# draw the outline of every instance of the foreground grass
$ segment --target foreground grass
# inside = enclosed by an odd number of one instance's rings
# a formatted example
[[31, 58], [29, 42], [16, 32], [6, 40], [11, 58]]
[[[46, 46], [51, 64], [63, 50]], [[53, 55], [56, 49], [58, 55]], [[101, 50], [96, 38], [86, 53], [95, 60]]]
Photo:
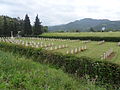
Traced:
[[[42, 65], [38, 63], [34, 62], [31, 60], [27, 60], [27, 59], [23, 57], [15, 56], [13, 54], [9, 53], [7, 53], [0, 51], [0, 89], [5, 90], [14, 90], [18, 89], [23, 90], [25, 89], [30, 90], [105, 90], [105, 89], [97, 87], [91, 82], [89, 80], [84, 80], [79, 81], [79, 82], [74, 79], [68, 75], [63, 72], [62, 70], [58, 70], [51, 68], [50, 67], [46, 65]], [[86, 81], [87, 81], [87, 85], [86, 82]]]

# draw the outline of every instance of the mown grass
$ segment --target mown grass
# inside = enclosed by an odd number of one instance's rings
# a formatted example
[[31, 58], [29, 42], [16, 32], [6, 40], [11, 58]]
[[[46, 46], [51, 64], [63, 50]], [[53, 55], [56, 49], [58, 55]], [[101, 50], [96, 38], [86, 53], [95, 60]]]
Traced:
[[75, 78], [73, 78], [63, 72], [62, 70], [58, 69], [51, 68], [47, 65], [40, 64], [32, 61], [33, 60], [27, 59], [24, 57], [16, 56], [11, 53], [5, 52], [0, 51], [0, 89], [5, 90], [106, 90], [103, 88], [101, 88], [94, 85], [93, 82], [90, 82], [89, 79], [84, 80], [82, 79], [78, 81], [75, 80]]
[[83, 32], [77, 33], [79, 32], [75, 33], [71, 32], [72, 33], [69, 32], [65, 33], [45, 33], [39, 36], [47, 36], [52, 37], [50, 36], [55, 36], [59, 37], [57, 36], [64, 37], [62, 36], [67, 37], [120, 37], [120, 32]]
[[[88, 50], [84, 51], [86, 52], [81, 52], [77, 54], [74, 54], [74, 55], [79, 57], [84, 56], [92, 58], [96, 58], [93, 60], [97, 60], [101, 61], [101, 55], [102, 55], [107, 51], [111, 49], [113, 49], [114, 53], [115, 51], [115, 56], [110, 59], [105, 59], [107, 60], [114, 63], [120, 64], [120, 46], [116, 45], [119, 43], [115, 42], [106, 42], [101, 45], [100, 44], [99, 46], [97, 41], [92, 41], [88, 43], [84, 44], [84, 42], [83, 44], [81, 40], [74, 42], [69, 41], [71, 40], [62, 41], [62, 42], [58, 40], [56, 41], [42, 40], [34, 40], [26, 39], [22, 39], [20, 40], [27, 41], [42, 42], [47, 44], [52, 43], [54, 43], [54, 46], [53, 47], [61, 45], [66, 45], [67, 43], [68, 47], [68, 48], [59, 49], [57, 50], [53, 50], [53, 52], [60, 52], [64, 54], [66, 54], [66, 52], [76, 48], [81, 47], [85, 45], [86, 45]], [[50, 49], [49, 47], [48, 49]]]

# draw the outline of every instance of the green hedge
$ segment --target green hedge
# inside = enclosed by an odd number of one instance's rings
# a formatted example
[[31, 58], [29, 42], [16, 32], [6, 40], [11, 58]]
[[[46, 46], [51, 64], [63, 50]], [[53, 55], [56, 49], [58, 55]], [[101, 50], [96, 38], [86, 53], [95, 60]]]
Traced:
[[38, 37], [41, 38], [39, 37], [44, 38], [50, 38], [61, 39], [65, 39], [78, 40], [78, 39], [81, 40], [86, 40], [99, 41], [103, 40], [111, 42], [119, 42], [120, 41], [120, 37], [90, 37], [92, 36], [84, 37], [70, 37], [66, 36], [68, 37], [64, 36], [32, 36], [34, 37]]
[[75, 56], [69, 55], [64, 55], [60, 53], [56, 53], [48, 51], [42, 49], [38, 49], [29, 47], [25, 47], [23, 46], [5, 43], [0, 43], [0, 49], [5, 51], [9, 51], [17, 54], [24, 55], [27, 57], [31, 58], [35, 61], [48, 64], [51, 64], [59, 68], [61, 68], [66, 72], [72, 74], [74, 74], [78, 76], [83, 77], [86, 75], [89, 75], [91, 79], [92, 79], [97, 77], [97, 81], [101, 81], [101, 82], [109, 84], [115, 86], [120, 87], [120, 65], [115, 64], [105, 61], [97, 61], [90, 59], [92, 58], [84, 57], [80, 57], [80, 58]]

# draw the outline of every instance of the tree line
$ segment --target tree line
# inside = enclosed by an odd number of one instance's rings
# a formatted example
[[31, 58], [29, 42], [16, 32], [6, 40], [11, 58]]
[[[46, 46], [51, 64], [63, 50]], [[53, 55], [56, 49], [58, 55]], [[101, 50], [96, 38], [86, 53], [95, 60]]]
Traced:
[[39, 18], [38, 15], [36, 16], [35, 20], [34, 25], [31, 25], [30, 20], [28, 14], [27, 15], [26, 13], [25, 18], [24, 20], [19, 18], [20, 17], [16, 18], [12, 18], [7, 16], [0, 16], [0, 36], [11, 36], [11, 32], [13, 32], [13, 36], [17, 36], [18, 34], [22, 36], [28, 36], [39, 35], [43, 33], [48, 31], [48, 27], [46, 26], [44, 26], [40, 23], [42, 23]]

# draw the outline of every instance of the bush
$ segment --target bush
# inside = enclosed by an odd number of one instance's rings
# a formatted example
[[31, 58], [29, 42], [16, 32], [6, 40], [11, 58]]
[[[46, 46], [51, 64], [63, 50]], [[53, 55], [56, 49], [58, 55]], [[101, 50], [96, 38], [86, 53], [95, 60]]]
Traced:
[[78, 75], [76, 76], [82, 77], [80, 76], [84, 77], [85, 75], [89, 75], [91, 79], [95, 79], [96, 77], [96, 81], [98, 81], [109, 84], [115, 86], [120, 87], [120, 65], [114, 64], [110, 62], [106, 61], [100, 61], [92, 60], [91, 58], [85, 57], [78, 57], [70, 55], [64, 55], [60, 53], [56, 53], [48, 51], [42, 49], [38, 49], [29, 47], [26, 47], [18, 45], [11, 44], [5, 43], [0, 43], [0, 49], [5, 51], [9, 51], [15, 53], [26, 56], [33, 59], [35, 61], [48, 64], [51, 64], [59, 68], [61, 68], [68, 73]]
[[95, 37], [97, 36], [93, 37], [95, 36], [91, 37], [93, 36], [83, 37], [74, 37], [70, 36], [72, 37], [68, 36], [67, 37], [65, 36], [33, 36], [33, 37], [46, 38], [50, 38], [61, 39], [65, 39], [78, 40], [86, 40], [99, 41], [103, 40], [111, 42], [119, 42], [120, 41], [120, 37]]
[[[85, 81], [83, 80], [82, 80], [79, 82], [73, 78], [63, 72], [62, 70], [58, 69], [51, 68], [47, 65], [43, 65], [32, 61], [31, 59], [27, 59], [18, 55], [6, 52], [7, 53], [0, 51], [0, 90], [50, 90], [78, 90], [80, 88], [84, 89], [84, 90], [88, 88], [92, 88], [92, 90], [96, 90], [96, 86], [93, 84], [89, 85], [90, 81], [88, 84], [84, 85]], [[97, 87], [98, 89], [100, 88], [98, 87]], [[104, 88], [103, 90], [105, 90]]]

